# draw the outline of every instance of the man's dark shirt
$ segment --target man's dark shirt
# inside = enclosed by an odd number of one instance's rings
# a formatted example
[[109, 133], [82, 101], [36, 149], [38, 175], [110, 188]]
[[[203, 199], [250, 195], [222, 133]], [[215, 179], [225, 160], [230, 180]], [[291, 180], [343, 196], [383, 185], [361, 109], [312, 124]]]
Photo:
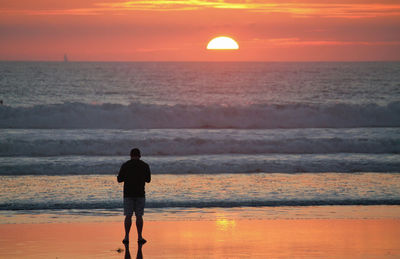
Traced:
[[145, 182], [149, 183], [151, 180], [151, 174], [150, 169], [148, 164], [139, 159], [131, 159], [123, 164], [121, 167], [117, 178], [118, 182], [124, 182], [124, 197], [145, 197]]

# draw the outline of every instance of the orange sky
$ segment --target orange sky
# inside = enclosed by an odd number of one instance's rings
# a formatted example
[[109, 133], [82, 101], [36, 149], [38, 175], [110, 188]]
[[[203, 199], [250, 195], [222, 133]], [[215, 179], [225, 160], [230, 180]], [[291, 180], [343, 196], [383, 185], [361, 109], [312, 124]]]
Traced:
[[[286, 0], [264, 1], [255, 0], [207, 1], [203, 0], [181, 1], [165, 1], [71, 0], [65, 1], [43, 0], [0, 0], [0, 60], [62, 60], [64, 53], [68, 54], [70, 60], [81, 61], [215, 61], [219, 60], [238, 61], [327, 61], [400, 60], [400, 0]], [[206, 50], [207, 43], [214, 37], [219, 35], [231, 36], [240, 44], [240, 50], [232, 51], [215, 51]]]

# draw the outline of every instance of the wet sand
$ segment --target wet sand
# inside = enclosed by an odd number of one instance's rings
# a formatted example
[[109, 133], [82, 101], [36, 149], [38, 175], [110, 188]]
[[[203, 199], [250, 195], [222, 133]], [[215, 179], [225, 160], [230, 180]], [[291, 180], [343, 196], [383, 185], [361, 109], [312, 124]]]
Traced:
[[[400, 219], [319, 219], [239, 220], [219, 219], [212, 221], [146, 221], [144, 228], [144, 237], [149, 241], [142, 248], [143, 258], [295, 258], [400, 258]], [[125, 258], [125, 247], [121, 242], [123, 235], [122, 217], [120, 222], [90, 223], [13, 224], [0, 224], [0, 258]], [[130, 253], [133, 259], [137, 257], [136, 229], [133, 227], [131, 235]]]

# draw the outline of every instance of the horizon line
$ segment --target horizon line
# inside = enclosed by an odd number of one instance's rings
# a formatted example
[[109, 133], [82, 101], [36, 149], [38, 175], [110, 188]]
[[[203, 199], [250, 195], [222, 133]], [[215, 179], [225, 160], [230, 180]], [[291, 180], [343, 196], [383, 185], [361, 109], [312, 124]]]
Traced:
[[31, 62], [54, 63], [220, 63], [224, 62], [237, 63], [286, 63], [311, 63], [315, 62], [322, 63], [355, 63], [386, 62], [400, 62], [400, 60], [169, 60], [124, 60], [69, 60], [66, 62], [63, 60], [1, 60], [0, 58], [0, 62]]

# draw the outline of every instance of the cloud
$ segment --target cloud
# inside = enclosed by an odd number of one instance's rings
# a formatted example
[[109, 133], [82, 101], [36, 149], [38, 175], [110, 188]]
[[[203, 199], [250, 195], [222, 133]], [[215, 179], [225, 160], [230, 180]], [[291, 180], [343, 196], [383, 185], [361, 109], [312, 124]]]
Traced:
[[368, 3], [370, 4], [348, 3], [316, 3], [304, 1], [305, 2], [287, 2], [277, 1], [273, 2], [269, 1], [207, 1], [203, 0], [181, 1], [169, 1], [162, 0], [158, 1], [135, 1], [100, 3], [96, 5], [116, 11], [135, 11], [139, 10], [150, 11], [160, 11], [179, 10], [177, 11], [204, 9], [210, 8], [217, 9], [229, 9], [242, 10], [254, 12], [271, 13], [286, 13], [298, 16], [315, 16], [328, 17], [357, 18], [372, 17], [392, 15], [400, 15], [400, 4]]
[[182, 49], [179, 48], [138, 48], [137, 47], [136, 52], [145, 52], [143, 53], [149, 52], [153, 52], [170, 51], [178, 51]]
[[181, 0], [160, 0], [156, 1], [142, 0], [137, 1], [107, 2], [93, 2], [84, 7], [63, 9], [63, 8], [54, 9], [42, 7], [41, 9], [26, 9], [0, 8], [0, 13], [7, 14], [36, 15], [97, 15], [110, 13], [115, 14], [126, 14], [137, 11], [182, 11], [208, 9], [221, 9], [240, 10], [249, 12], [270, 13], [282, 13], [289, 14], [295, 17], [306, 17], [347, 18], [364, 18], [386, 16], [400, 16], [400, 4], [385, 1], [365, 3], [346, 1], [343, 4], [340, 0], [335, 3], [323, 3], [312, 0], [304, 0], [301, 2], [282, 1], [276, 0], [275, 2], [269, 1], [250, 1], [192, 0], [183, 1]]
[[324, 46], [345, 46], [354, 45], [375, 46], [396, 46], [400, 45], [400, 41], [348, 41], [326, 40], [302, 40], [298, 38], [276, 38], [274, 39], [253, 39], [251, 42], [259, 44], [263, 44], [266, 46]]

